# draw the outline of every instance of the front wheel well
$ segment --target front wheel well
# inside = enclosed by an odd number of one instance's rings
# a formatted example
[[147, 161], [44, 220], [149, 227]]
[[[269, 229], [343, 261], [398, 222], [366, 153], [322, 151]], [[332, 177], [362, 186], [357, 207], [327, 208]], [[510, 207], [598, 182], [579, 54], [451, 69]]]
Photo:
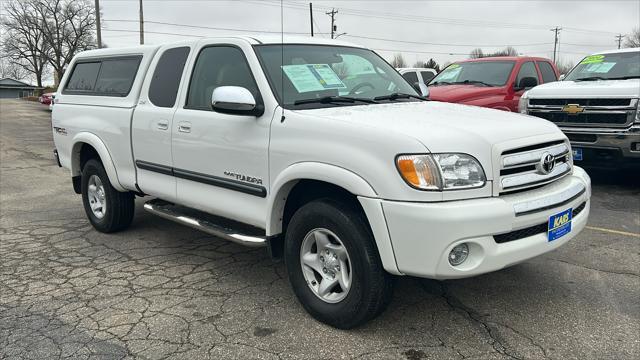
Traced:
[[290, 220], [294, 213], [302, 206], [312, 201], [323, 198], [329, 198], [353, 207], [363, 213], [363, 210], [355, 195], [354, 195], [342, 187], [326, 182], [314, 180], [308, 180], [304, 179], [297, 182], [288, 194], [283, 213], [282, 222], [282, 228], [284, 233]]
[[[281, 227], [282, 231], [280, 234], [269, 236], [268, 241], [268, 247], [272, 258], [279, 259], [283, 256], [284, 244], [284, 234], [293, 215], [299, 208], [312, 201], [316, 200], [329, 198], [351, 207], [364, 216], [364, 211], [356, 196], [347, 190], [337, 185], [322, 181], [307, 179], [298, 180], [287, 194], [280, 221], [282, 222]], [[370, 226], [365, 216], [364, 220]]]

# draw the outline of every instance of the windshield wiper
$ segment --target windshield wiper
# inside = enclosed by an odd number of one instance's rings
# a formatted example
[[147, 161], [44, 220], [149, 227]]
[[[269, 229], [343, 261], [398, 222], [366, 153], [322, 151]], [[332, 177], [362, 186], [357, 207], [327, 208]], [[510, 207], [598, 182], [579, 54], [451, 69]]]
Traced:
[[640, 78], [640, 75], [630, 75], [632, 76], [628, 76], [616, 77], [608, 78], [608, 80], [624, 80], [629, 79]]
[[452, 84], [478, 84], [490, 87], [492, 87], [495, 85], [487, 83], [486, 83], [482, 81], [474, 80], [465, 80], [463, 81], [455, 82]]
[[448, 85], [452, 84], [451, 82], [443, 81], [436, 81], [429, 84], [430, 85], [443, 85], [447, 84]]
[[590, 81], [603, 80], [607, 80], [609, 79], [599, 76], [590, 76], [592, 77], [587, 77], [575, 79], [574, 81]]
[[425, 101], [427, 101], [427, 99], [421, 96], [411, 94], [403, 93], [399, 93], [395, 92], [397, 93], [391, 93], [391, 94], [374, 97], [373, 100], [379, 101], [380, 100], [389, 100], [404, 99], [413, 98]]
[[296, 100], [293, 105], [309, 104], [316, 103], [326, 104], [331, 103], [350, 103], [361, 102], [373, 104], [377, 103], [377, 101], [371, 99], [361, 98], [342, 96], [325, 96], [323, 97], [306, 99]]

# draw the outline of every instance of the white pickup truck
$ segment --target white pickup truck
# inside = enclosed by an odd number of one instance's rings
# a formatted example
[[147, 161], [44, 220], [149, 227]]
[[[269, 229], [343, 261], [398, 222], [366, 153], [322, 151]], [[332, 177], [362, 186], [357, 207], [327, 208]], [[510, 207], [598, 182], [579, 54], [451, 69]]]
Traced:
[[528, 91], [521, 97], [519, 107], [520, 112], [547, 119], [557, 124], [569, 138], [573, 147], [574, 161], [594, 167], [640, 168], [640, 48], [628, 48], [601, 52], [586, 57], [568, 73], [562, 81], [540, 85]]
[[214, 38], [166, 45], [85, 51], [75, 57], [61, 82], [51, 118], [58, 162], [70, 171], [74, 190], [81, 195], [88, 219], [99, 232], [115, 232], [132, 224], [135, 196], [150, 196], [143, 208], [155, 214], [247, 246], [266, 246], [274, 257], [284, 259], [292, 288], [306, 310], [321, 321], [339, 328], [352, 328], [380, 314], [390, 301], [394, 274], [440, 279], [463, 278], [498, 270], [553, 250], [570, 240], [584, 228], [589, 214], [590, 180], [583, 170], [573, 165], [569, 140], [556, 126], [545, 120], [500, 111], [425, 100], [398, 72], [371, 50], [345, 42], [314, 38], [255, 37]]

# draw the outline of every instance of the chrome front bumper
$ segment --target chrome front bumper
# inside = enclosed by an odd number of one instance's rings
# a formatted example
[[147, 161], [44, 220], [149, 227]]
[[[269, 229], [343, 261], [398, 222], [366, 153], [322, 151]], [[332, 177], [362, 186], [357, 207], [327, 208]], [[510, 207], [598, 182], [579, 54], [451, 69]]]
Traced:
[[636, 143], [640, 143], [640, 125], [634, 125], [628, 128], [624, 129], [594, 128], [571, 128], [565, 127], [561, 129], [568, 137], [573, 147], [587, 148], [619, 151], [623, 158], [627, 158], [640, 159], [640, 152], [632, 148]]

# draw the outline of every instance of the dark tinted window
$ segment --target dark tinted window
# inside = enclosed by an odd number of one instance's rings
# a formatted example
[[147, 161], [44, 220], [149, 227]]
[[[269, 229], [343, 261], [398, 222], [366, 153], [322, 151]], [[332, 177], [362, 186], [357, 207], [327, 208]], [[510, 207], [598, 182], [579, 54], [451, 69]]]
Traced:
[[190, 108], [211, 110], [211, 98], [214, 89], [221, 86], [239, 86], [248, 89], [256, 99], [258, 96], [258, 90], [248, 65], [241, 50], [233, 47], [223, 46], [205, 47], [200, 53], [197, 58], [191, 78], [186, 106]]
[[139, 58], [130, 58], [126, 59], [103, 60], [94, 91], [99, 94], [103, 94], [124, 96], [128, 94], [134, 81], [140, 60]]
[[79, 92], [86, 95], [119, 96], [126, 96], [131, 89], [141, 59], [141, 55], [136, 57], [126, 57], [103, 59], [90, 62], [82, 62], [75, 65], [65, 90], [71, 92]]
[[417, 73], [412, 71], [402, 74], [402, 76], [412, 85], [414, 85], [418, 80]]
[[435, 76], [433, 73], [425, 71], [421, 71], [421, 75], [423, 79], [424, 82], [427, 83]]
[[542, 78], [544, 83], [553, 82], [557, 80], [556, 75], [550, 63], [546, 62], [538, 62], [538, 65], [540, 70], [542, 74]]
[[181, 77], [189, 52], [189, 47], [167, 49], [160, 58], [156, 66], [150, 86], [149, 93], [149, 99], [155, 106], [172, 108], [174, 106], [178, 91]]
[[93, 91], [95, 86], [98, 73], [100, 69], [100, 62], [90, 62], [86, 63], [79, 63], [75, 65], [72, 73], [66, 87], [66, 90], [81, 91]]
[[538, 75], [535, 66], [533, 62], [525, 62], [521, 67], [518, 73], [516, 81], [516, 85], [519, 85], [521, 80], [526, 77], [532, 77], [538, 81]]

